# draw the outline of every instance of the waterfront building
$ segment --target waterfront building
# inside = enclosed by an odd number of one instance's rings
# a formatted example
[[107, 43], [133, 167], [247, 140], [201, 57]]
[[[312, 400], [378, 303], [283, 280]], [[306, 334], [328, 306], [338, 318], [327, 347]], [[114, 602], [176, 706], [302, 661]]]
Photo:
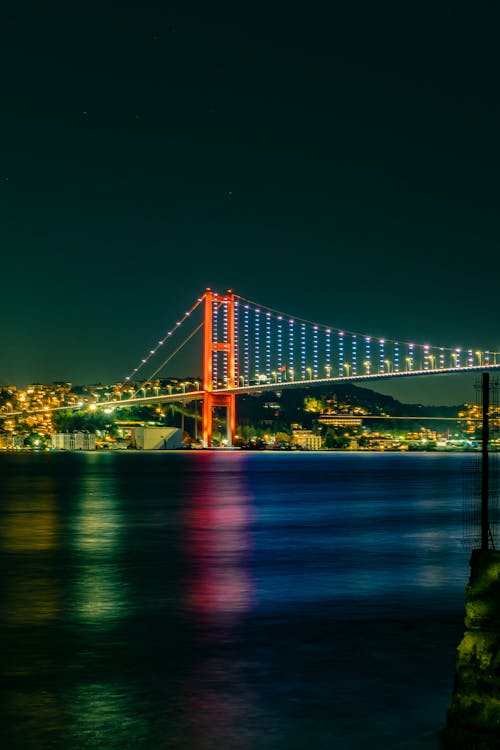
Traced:
[[95, 450], [96, 446], [95, 435], [91, 433], [81, 432], [75, 432], [71, 433], [56, 433], [52, 435], [52, 447], [57, 450]]
[[183, 431], [177, 428], [162, 426], [152, 426], [138, 425], [133, 428], [135, 447], [140, 450], [154, 450], [177, 449], [181, 447], [183, 439]]
[[292, 441], [307, 450], [319, 450], [322, 446], [322, 437], [313, 433], [312, 430], [299, 428], [292, 429]]
[[348, 414], [335, 414], [325, 413], [318, 416], [318, 423], [333, 427], [358, 427], [362, 426], [362, 418]]

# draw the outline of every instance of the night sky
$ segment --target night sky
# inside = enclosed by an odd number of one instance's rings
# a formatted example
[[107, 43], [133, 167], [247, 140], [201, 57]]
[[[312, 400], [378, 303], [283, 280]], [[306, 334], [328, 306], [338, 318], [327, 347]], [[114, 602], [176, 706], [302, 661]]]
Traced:
[[[500, 349], [497, 319], [500, 173], [499, 16], [495, 3], [398, 3], [124, 3], [111, 7], [69, 3], [54, 10], [50, 5], [4, 9], [0, 28], [1, 88], [0, 237], [2, 264], [0, 385], [69, 380], [74, 383], [119, 381], [208, 286], [223, 291], [229, 287], [246, 297], [319, 323], [389, 338], [441, 345]], [[454, 403], [474, 399], [474, 375], [418, 379], [372, 387], [408, 401]], [[182, 376], [200, 374], [200, 364], [193, 362], [189, 372], [171, 372]]]

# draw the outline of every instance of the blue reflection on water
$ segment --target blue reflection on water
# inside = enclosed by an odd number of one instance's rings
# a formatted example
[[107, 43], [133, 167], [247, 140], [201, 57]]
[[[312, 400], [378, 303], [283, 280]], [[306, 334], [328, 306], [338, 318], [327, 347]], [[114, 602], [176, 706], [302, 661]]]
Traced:
[[1, 633], [4, 646], [1, 737], [9, 748], [162, 748], [203, 750], [216, 747], [255, 749], [342, 748], [438, 747], [435, 731], [442, 726], [451, 695], [455, 650], [462, 630], [463, 592], [468, 573], [467, 558], [460, 545], [461, 457], [444, 455], [184, 453], [1, 455], [0, 556]]

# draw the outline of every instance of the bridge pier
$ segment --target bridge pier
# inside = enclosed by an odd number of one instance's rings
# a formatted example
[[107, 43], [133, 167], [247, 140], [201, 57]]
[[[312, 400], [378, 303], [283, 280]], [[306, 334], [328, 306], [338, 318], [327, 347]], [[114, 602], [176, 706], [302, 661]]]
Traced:
[[226, 407], [226, 432], [227, 446], [232, 447], [234, 443], [235, 431], [236, 415], [235, 394], [229, 393], [205, 392], [203, 403], [202, 426], [203, 446], [209, 448], [212, 444], [213, 420], [213, 407]]

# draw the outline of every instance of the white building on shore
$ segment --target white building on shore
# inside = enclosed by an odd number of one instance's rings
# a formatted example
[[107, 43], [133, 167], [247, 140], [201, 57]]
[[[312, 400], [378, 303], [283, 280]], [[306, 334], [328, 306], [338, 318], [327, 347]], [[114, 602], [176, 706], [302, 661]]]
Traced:
[[135, 447], [140, 450], [169, 450], [181, 448], [183, 437], [183, 431], [177, 428], [162, 426], [149, 426], [137, 425], [134, 429]]
[[52, 435], [52, 448], [56, 450], [67, 450], [71, 451], [80, 450], [96, 450], [96, 442], [94, 434], [85, 432], [74, 432], [72, 433], [56, 433]]

